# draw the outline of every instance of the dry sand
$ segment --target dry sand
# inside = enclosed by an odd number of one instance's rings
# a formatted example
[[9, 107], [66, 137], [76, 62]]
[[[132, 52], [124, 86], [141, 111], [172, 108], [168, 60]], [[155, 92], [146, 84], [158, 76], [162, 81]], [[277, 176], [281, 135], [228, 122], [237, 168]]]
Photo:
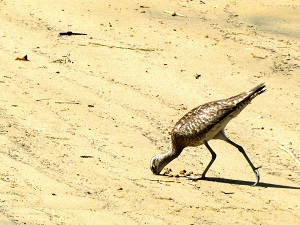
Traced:
[[[250, 1], [208, 0], [201, 1], [191, 0], [106, 1], [94, 0], [85, 1], [49, 0], [0, 0], [0, 86], [1, 90], [0, 109], [0, 225], [23, 224], [31, 225], [44, 224], [199, 224], [300, 224], [300, 167], [285, 149], [289, 150], [296, 158], [300, 160], [300, 99], [300, 53], [299, 36], [300, 5], [298, 0], [277, 1], [273, 0]], [[249, 89], [262, 82], [267, 84], [267, 92], [255, 99], [227, 128], [227, 135], [243, 146], [256, 166], [260, 166], [261, 182], [257, 187], [252, 187], [255, 177], [245, 159], [236, 149], [222, 141], [210, 141], [219, 157], [208, 173], [210, 180], [193, 182], [187, 180], [182, 175], [178, 178], [152, 175], [148, 165], [152, 156], [166, 151], [169, 141], [169, 133], [177, 120], [192, 108], [205, 102], [229, 97]], [[168, 165], [174, 176], [184, 169], [196, 173], [201, 173], [211, 158], [205, 146], [185, 149], [179, 158]], [[58, 36], [62, 31], [84, 32], [87, 36]], [[184, 16], [172, 16], [163, 10], [175, 12]], [[14, 58], [28, 56], [29, 61], [19, 61]]]

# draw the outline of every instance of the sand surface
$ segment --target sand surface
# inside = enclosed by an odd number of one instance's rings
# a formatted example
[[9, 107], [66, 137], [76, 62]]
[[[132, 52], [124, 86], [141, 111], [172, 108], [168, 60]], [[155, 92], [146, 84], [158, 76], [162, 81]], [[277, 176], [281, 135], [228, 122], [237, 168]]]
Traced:
[[[298, 0], [233, 1], [225, 0], [169, 0], [126, 1], [80, 0], [75, 1], [59, 0], [0, 0], [0, 144], [0, 225], [69, 224], [73, 225], [92, 224], [300, 224], [300, 166], [297, 162], [300, 158], [300, 49], [299, 38], [300, 4]], [[214, 140], [209, 143], [219, 156], [207, 175], [210, 180], [190, 181], [180, 174], [181, 169], [201, 174], [210, 159], [210, 155], [205, 146], [185, 149], [181, 155], [167, 166], [174, 177], [153, 175], [148, 166], [152, 156], [166, 151], [169, 143], [169, 134], [175, 122], [192, 108], [209, 101], [225, 98], [238, 94], [264, 82], [267, 86], [267, 92], [257, 98], [235, 119], [227, 127], [226, 132], [230, 138], [243, 146], [256, 166], [260, 166], [261, 182], [257, 187], [251, 187], [256, 178], [243, 156], [233, 147], [222, 141]], [[60, 36], [59, 33], [68, 31], [83, 33], [88, 35]], [[27, 55], [29, 61], [15, 60]], [[174, 17], [163, 10], [178, 13]]]

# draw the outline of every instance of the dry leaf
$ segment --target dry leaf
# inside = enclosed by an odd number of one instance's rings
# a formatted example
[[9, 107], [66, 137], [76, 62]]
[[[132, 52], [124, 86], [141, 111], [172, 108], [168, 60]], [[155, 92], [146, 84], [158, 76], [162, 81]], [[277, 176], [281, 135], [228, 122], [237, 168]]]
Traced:
[[25, 56], [20, 58], [18, 57], [14, 60], [25, 61], [29, 61], [27, 55], [25, 55]]

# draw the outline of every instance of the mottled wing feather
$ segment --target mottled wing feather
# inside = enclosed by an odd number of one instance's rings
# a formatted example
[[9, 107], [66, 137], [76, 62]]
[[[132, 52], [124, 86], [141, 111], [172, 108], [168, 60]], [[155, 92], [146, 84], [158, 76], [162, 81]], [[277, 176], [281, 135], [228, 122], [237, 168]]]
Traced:
[[206, 133], [222, 120], [225, 116], [230, 114], [233, 110], [234, 106], [233, 105], [225, 104], [228, 102], [220, 101], [211, 102], [200, 106], [192, 110], [180, 119], [176, 124], [173, 131], [185, 136], [194, 135], [201, 136]]
[[199, 106], [195, 108], [189, 112], [178, 121], [174, 127], [172, 132], [173, 140], [175, 139], [183, 145], [198, 145], [207, 134], [212, 131], [216, 132], [224, 127], [229, 121], [231, 119], [238, 115], [251, 101], [255, 97], [263, 92], [265, 85], [261, 84], [251, 90], [230, 98], [207, 103]]

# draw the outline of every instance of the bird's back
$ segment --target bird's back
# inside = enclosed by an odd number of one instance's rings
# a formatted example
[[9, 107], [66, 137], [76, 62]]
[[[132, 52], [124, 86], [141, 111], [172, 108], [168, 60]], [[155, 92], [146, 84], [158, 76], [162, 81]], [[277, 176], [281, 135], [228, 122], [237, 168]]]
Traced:
[[182, 147], [191, 146], [197, 146], [203, 144], [203, 142], [213, 138], [218, 132], [226, 126], [229, 121], [240, 113], [251, 101], [254, 98], [265, 91], [265, 84], [261, 84], [250, 90], [230, 98], [211, 102], [199, 106], [195, 108], [182, 117], [175, 125], [172, 131], [172, 137], [173, 141]]

